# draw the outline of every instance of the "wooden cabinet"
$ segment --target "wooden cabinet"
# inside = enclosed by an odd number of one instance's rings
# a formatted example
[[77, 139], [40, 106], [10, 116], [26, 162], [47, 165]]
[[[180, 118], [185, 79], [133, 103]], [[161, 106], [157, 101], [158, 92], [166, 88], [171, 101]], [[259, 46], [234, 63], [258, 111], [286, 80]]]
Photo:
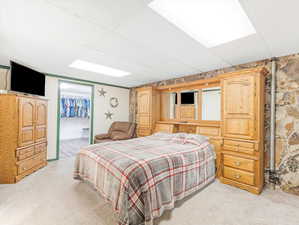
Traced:
[[255, 74], [249, 75], [226, 78], [222, 80], [222, 84], [223, 96], [222, 94], [223, 102], [223, 136], [228, 137], [236, 138], [253, 139], [255, 138], [255, 132], [256, 128], [255, 117], [256, 96], [255, 95], [256, 91], [255, 78]]
[[47, 152], [47, 100], [37, 97], [26, 96], [17, 94], [1, 94], [0, 97], [0, 154], [0, 183], [14, 183], [47, 164], [46, 156]]
[[222, 88], [222, 106], [223, 110], [222, 117], [222, 134], [224, 138], [220, 156], [221, 165], [220, 178], [221, 182], [235, 186], [244, 189], [253, 193], [258, 194], [262, 191], [264, 183], [264, 167], [263, 163], [264, 147], [264, 97], [265, 93], [264, 88], [264, 77], [267, 71], [263, 68], [255, 68], [223, 75], [221, 80]]
[[[153, 130], [153, 124], [155, 124], [155, 132], [160, 131], [172, 133], [177, 132], [194, 133], [208, 136], [211, 144], [214, 145], [217, 157], [216, 163], [217, 169], [217, 176], [222, 183], [229, 184], [249, 191], [258, 194], [262, 191], [264, 183], [264, 167], [263, 163], [264, 147], [264, 100], [265, 92], [264, 87], [265, 77], [267, 70], [261, 67], [258, 67], [219, 75], [215, 78], [201, 80], [188, 83], [160, 86], [155, 89], [153, 87], [141, 88], [137, 90], [138, 112], [137, 110], [138, 136], [144, 136], [152, 134]], [[175, 105], [173, 100], [174, 109], [176, 116], [164, 116], [169, 114], [169, 107], [162, 107], [160, 113], [158, 98], [160, 92], [162, 92], [161, 103], [165, 105], [170, 104], [172, 97], [168, 94], [177, 91], [200, 89], [211, 87], [218, 87], [221, 86], [221, 121], [205, 121], [200, 119], [200, 115], [196, 120], [196, 111], [201, 112], [201, 108], [196, 109], [191, 105]], [[163, 120], [158, 122], [160, 116]], [[219, 105], [219, 101], [215, 103]]]
[[144, 87], [146, 88], [141, 88], [137, 89], [137, 136], [141, 137], [142, 136], [146, 136], [152, 134], [154, 131], [155, 126], [154, 128], [155, 123], [160, 117], [160, 95], [154, 88], [150, 87]]

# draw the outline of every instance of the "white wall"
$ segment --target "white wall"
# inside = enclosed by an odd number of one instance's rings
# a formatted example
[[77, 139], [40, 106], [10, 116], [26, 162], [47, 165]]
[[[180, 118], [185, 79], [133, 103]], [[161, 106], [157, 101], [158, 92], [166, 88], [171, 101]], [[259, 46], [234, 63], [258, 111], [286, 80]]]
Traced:
[[57, 109], [58, 89], [58, 79], [56, 78], [50, 77], [46, 77], [45, 94], [48, 99], [48, 159], [55, 159], [56, 157], [56, 150], [57, 130]]
[[90, 119], [88, 118], [82, 118], [74, 117], [72, 118], [61, 118], [60, 123], [60, 140], [66, 140], [80, 138], [86, 137], [85, 132], [83, 132], [83, 128], [89, 128], [90, 126]]
[[[120, 88], [103, 85], [95, 85], [94, 94], [94, 109], [93, 134], [103, 133], [107, 132], [112, 122], [118, 120], [125, 121], [129, 121], [129, 89]], [[48, 159], [56, 159], [57, 128], [57, 112], [58, 90], [59, 78], [47, 76], [46, 79], [45, 94], [48, 101]], [[117, 97], [119, 100], [119, 105], [116, 109], [111, 108], [109, 103], [110, 97]], [[105, 114], [103, 114], [109, 110], [113, 113], [112, 120], [106, 120]], [[99, 95], [97, 90], [101, 88], [108, 92], [105, 97]], [[3, 85], [3, 73], [0, 73], [0, 87], [4, 86]]]
[[[94, 113], [94, 135], [107, 132], [110, 126], [113, 121], [129, 121], [129, 89], [120, 88], [108, 86], [99, 85], [95, 85], [95, 90]], [[118, 97], [119, 104], [117, 108], [110, 107], [110, 97]], [[97, 90], [99, 90], [102, 88], [107, 92], [105, 97], [99, 95]], [[112, 114], [112, 120], [106, 119], [105, 113], [109, 110]]]

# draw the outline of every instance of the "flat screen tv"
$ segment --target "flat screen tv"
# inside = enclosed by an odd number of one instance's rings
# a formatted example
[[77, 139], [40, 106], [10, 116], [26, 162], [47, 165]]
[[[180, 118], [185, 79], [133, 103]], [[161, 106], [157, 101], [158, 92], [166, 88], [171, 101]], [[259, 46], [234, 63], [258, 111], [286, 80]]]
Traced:
[[11, 66], [11, 90], [13, 91], [26, 93], [35, 95], [44, 96], [45, 94], [45, 75], [41, 73], [29, 68], [12, 61], [10, 62]]
[[194, 96], [194, 92], [185, 92], [181, 93], [181, 104], [194, 104], [194, 99], [195, 101]]

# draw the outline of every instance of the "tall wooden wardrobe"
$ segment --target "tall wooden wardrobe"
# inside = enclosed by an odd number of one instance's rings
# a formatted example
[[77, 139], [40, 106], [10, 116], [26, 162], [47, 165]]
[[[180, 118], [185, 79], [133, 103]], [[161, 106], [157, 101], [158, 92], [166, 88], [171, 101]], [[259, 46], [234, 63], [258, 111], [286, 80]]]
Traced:
[[137, 135], [138, 137], [147, 136], [152, 134], [155, 127], [155, 123], [159, 120], [160, 116], [160, 95], [158, 91], [157, 91], [152, 87], [145, 87], [143, 88], [139, 88], [137, 91]]
[[17, 182], [26, 176], [43, 167], [47, 164], [47, 100], [40, 97], [36, 97], [17, 94], [0, 94], [0, 184]]
[[257, 194], [262, 191], [264, 183], [264, 104], [265, 92], [264, 87], [266, 70], [263, 68], [255, 68], [257, 69], [245, 70], [231, 73], [220, 76], [222, 91], [222, 128], [223, 144], [221, 150], [221, 173], [220, 178], [221, 182], [241, 188]]

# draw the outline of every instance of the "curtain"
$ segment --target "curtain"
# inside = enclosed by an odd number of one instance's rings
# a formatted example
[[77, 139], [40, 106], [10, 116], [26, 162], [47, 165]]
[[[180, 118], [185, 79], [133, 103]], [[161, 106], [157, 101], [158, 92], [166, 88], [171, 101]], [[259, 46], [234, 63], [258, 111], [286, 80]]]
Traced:
[[61, 97], [60, 106], [60, 110], [61, 118], [71, 118], [75, 117], [80, 118], [89, 118], [90, 116], [90, 99], [81, 97], [71, 97], [63, 96]]

